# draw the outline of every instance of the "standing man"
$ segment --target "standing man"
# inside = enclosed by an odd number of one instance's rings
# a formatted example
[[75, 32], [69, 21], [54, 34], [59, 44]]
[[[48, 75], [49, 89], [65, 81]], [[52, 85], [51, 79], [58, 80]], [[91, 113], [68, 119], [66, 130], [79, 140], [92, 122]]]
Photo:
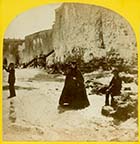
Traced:
[[122, 81], [119, 75], [119, 71], [116, 69], [112, 71], [113, 75], [114, 75], [112, 79], [106, 92], [105, 103], [106, 106], [109, 105], [109, 95], [111, 95], [111, 106], [115, 106], [114, 97], [115, 96], [117, 96], [121, 94], [122, 82]]
[[4, 69], [9, 73], [8, 81], [9, 85], [10, 96], [7, 98], [11, 98], [16, 96], [15, 89], [15, 85], [14, 87], [15, 81], [15, 67], [14, 63], [10, 63], [8, 67], [8, 70], [4, 65]]

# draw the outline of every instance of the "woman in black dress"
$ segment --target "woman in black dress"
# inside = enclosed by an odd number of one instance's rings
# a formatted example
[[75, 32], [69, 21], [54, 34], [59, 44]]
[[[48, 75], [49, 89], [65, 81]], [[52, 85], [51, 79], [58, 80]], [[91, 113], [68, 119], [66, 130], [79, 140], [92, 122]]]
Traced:
[[84, 83], [84, 79], [80, 71], [77, 67], [76, 62], [72, 62], [69, 66], [66, 67], [67, 71], [66, 73], [66, 77], [64, 86], [61, 96], [59, 100], [59, 105], [62, 106], [66, 106], [70, 108], [77, 109], [85, 108], [85, 107], [89, 106], [89, 102], [87, 96], [85, 87]]

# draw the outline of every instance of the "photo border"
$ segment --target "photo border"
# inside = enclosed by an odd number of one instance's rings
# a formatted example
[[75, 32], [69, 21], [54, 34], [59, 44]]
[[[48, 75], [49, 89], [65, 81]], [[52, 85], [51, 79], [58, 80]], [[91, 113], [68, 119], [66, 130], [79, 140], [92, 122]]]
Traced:
[[139, 128], [140, 116], [140, 112], [138, 112], [138, 142], [34, 142], [36, 141], [28, 142], [14, 142], [2, 141], [2, 77], [3, 79], [2, 73], [3, 49], [3, 42], [4, 34], [9, 25], [16, 17], [16, 16], [21, 14], [24, 12], [33, 8], [49, 4], [67, 2], [90, 4], [103, 7], [113, 11], [125, 18], [129, 23], [134, 31], [137, 43], [138, 57], [138, 111], [140, 108], [140, 102], [139, 104], [140, 98], [139, 94], [140, 88], [139, 84], [140, 80], [139, 76], [140, 70], [140, 57], [139, 59], [140, 51], [140, 0], [83, 0], [85, 1], [79, 0], [1, 0], [0, 3], [0, 52], [0, 81], [1, 85], [0, 90], [0, 144], [26, 144], [35, 143], [42, 144], [46, 143], [51, 144], [63, 144], [67, 143], [71, 144], [75, 143], [76, 144], [93, 144], [97, 143], [102, 144], [119, 144], [123, 143], [130, 144], [138, 144], [140, 140]]

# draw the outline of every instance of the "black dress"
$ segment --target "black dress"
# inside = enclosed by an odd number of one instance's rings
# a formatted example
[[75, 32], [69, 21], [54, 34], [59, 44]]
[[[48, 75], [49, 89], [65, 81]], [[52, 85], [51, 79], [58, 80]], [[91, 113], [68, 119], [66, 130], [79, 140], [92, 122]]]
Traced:
[[74, 69], [70, 69], [68, 73], [67, 72], [66, 77], [64, 87], [61, 95], [59, 101], [59, 105], [61, 106], [65, 106], [63, 105], [67, 104], [67, 108], [68, 107], [76, 109], [79, 109], [84, 108], [88, 106], [89, 106], [89, 102], [87, 96], [85, 87], [84, 83], [84, 79], [80, 71], [76, 68]]

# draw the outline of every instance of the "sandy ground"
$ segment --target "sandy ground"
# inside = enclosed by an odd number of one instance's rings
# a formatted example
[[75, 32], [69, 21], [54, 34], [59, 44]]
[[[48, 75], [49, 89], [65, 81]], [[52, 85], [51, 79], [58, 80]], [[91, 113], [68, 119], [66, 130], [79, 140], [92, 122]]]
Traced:
[[84, 109], [80, 110], [69, 110], [63, 109], [58, 107], [58, 101], [62, 91], [64, 84], [64, 76], [55, 75], [47, 74], [45, 71], [37, 69], [16, 69], [16, 89], [17, 97], [10, 99], [6, 99], [9, 95], [7, 80], [8, 74], [3, 70], [3, 88], [4, 86], [3, 95], [3, 140], [6, 141], [137, 141], [137, 120], [131, 118], [124, 122], [115, 121], [111, 118], [101, 115], [101, 109], [104, 104], [104, 97], [96, 95], [88, 95], [90, 106]]

